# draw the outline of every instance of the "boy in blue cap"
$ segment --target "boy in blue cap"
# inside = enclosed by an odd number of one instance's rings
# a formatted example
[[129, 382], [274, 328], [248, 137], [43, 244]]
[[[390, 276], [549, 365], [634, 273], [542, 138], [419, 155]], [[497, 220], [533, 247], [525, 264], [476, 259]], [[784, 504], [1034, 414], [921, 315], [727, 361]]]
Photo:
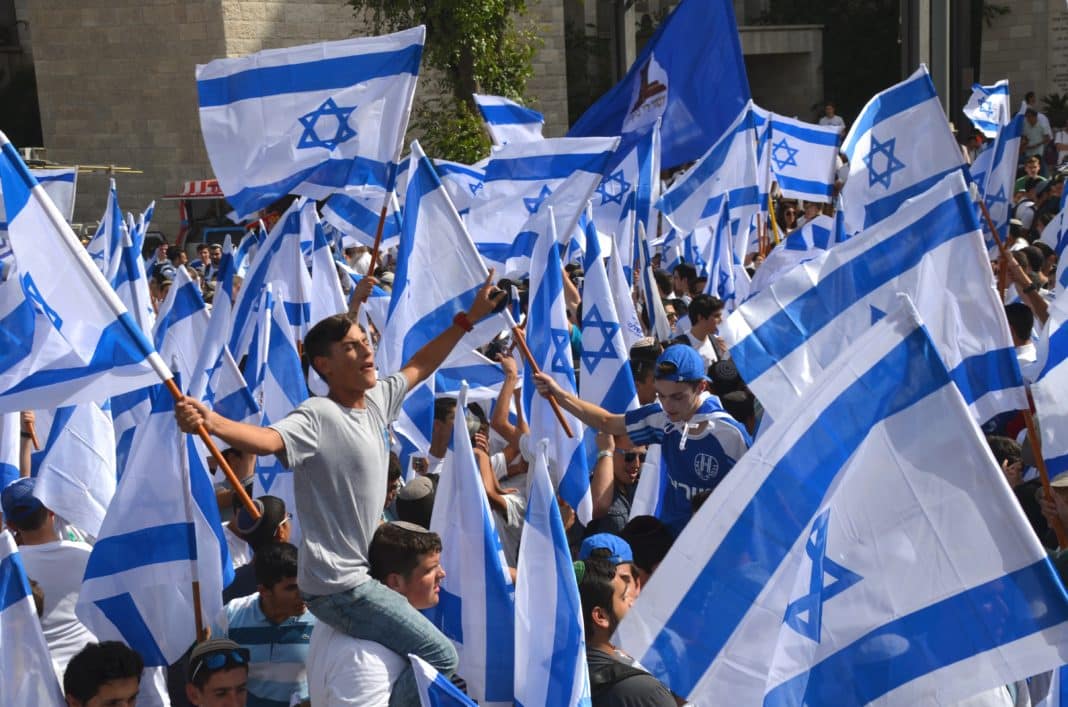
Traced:
[[614, 414], [563, 390], [546, 374], [535, 374], [535, 383], [539, 393], [556, 398], [562, 407], [593, 428], [615, 435], [628, 437], [630, 445], [662, 444], [662, 477], [665, 481], [660, 519], [678, 534], [692, 515], [691, 500], [697, 494], [715, 488], [753, 442], [744, 426], [725, 412], [718, 399], [707, 391], [708, 380], [702, 357], [691, 346], [676, 344], [665, 350], [657, 359], [654, 380], [658, 401], [623, 414]]

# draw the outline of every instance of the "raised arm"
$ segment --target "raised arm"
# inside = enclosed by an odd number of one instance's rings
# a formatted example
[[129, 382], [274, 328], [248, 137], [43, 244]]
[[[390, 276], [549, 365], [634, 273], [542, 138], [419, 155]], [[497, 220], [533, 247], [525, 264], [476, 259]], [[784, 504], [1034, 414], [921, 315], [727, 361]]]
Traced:
[[613, 436], [604, 432], [597, 432], [596, 439], [598, 453], [595, 465], [591, 476], [590, 485], [592, 504], [592, 519], [598, 519], [607, 514], [614, 497], [614, 453], [615, 445]]
[[583, 423], [600, 431], [615, 435], [626, 435], [627, 431], [624, 415], [618, 414], [613, 414], [594, 404], [583, 400], [572, 394], [565, 391], [547, 374], [543, 372], [534, 375], [535, 383], [537, 390], [542, 396], [555, 398], [562, 408], [578, 417]]
[[518, 378], [518, 369], [517, 364], [513, 356], [507, 353], [501, 353], [497, 359], [504, 371], [504, 377], [498, 397], [494, 405], [490, 421], [490, 427], [509, 444], [518, 446], [518, 441], [522, 432], [509, 421], [510, 400], [517, 388]]
[[221, 439], [231, 446], [241, 451], [261, 456], [276, 454], [283, 451], [284, 447], [282, 438], [279, 433], [272, 429], [233, 421], [219, 414], [209, 410], [205, 404], [186, 395], [182, 400], [175, 404], [175, 412], [179, 427], [183, 432], [194, 434], [200, 424], [204, 425], [208, 433]]

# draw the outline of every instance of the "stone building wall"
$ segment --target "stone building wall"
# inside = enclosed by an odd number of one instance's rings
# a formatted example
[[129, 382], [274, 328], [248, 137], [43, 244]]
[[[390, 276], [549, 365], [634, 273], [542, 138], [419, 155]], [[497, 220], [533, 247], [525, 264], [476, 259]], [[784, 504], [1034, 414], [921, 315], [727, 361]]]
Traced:
[[983, 26], [980, 74], [980, 82], [988, 85], [1002, 79], [1009, 79], [1012, 103], [1015, 108], [1028, 91], [1035, 91], [1040, 97], [1049, 93], [1068, 93], [1068, 10], [1063, 2], [1056, 0], [1018, 0], [1008, 4], [1010, 13], [992, 19], [991, 26]]

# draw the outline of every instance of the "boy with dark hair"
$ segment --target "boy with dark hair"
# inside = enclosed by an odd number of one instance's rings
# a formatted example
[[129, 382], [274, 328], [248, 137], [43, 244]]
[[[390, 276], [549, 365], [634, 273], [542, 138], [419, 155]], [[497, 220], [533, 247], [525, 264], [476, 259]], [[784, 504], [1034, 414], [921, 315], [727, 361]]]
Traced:
[[89, 643], [82, 650], [72, 657], [63, 676], [63, 688], [68, 707], [133, 707], [137, 698], [141, 676], [144, 666], [139, 654], [119, 641], [106, 641], [99, 643]]
[[248, 651], [230, 639], [216, 638], [197, 645], [191, 652], [187, 667], [186, 696], [190, 703], [196, 707], [245, 707], [246, 703], [250, 656]]
[[234, 600], [225, 606], [212, 632], [213, 636], [230, 638], [247, 651], [252, 674], [247, 683], [249, 707], [289, 704], [292, 697], [297, 696], [302, 700], [308, 697], [306, 670], [308, 647], [316, 622], [302, 599], [297, 581], [297, 548], [287, 542], [272, 542], [261, 547], [254, 556], [253, 563], [257, 585], [257, 593]]
[[257, 584], [254, 566], [254, 556], [267, 546], [278, 543], [288, 543], [291, 532], [291, 515], [282, 499], [268, 494], [255, 499], [254, 503], [260, 512], [260, 518], [253, 518], [244, 507], [237, 508], [233, 519], [229, 525], [230, 530], [239, 538], [245, 541], [252, 550], [253, 560], [236, 568], [234, 581], [223, 591], [224, 602], [229, 602], [239, 597], [246, 597], [256, 592]]

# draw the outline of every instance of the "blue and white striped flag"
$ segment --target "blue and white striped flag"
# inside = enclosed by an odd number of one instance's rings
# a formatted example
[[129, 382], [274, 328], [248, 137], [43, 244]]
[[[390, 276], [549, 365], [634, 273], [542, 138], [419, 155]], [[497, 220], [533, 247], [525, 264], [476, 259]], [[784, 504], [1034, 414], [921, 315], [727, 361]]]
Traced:
[[[628, 240], [633, 232], [633, 226], [628, 230], [628, 208], [637, 209], [637, 218], [648, 231], [653, 207], [659, 197], [660, 188], [659, 149], [659, 118], [652, 129], [621, 142], [608, 165], [602, 178], [592, 196], [593, 219], [603, 233], [611, 234], [618, 245]], [[629, 201], [632, 193], [635, 201]]]
[[476, 703], [470, 699], [432, 666], [414, 654], [408, 654], [414, 672], [419, 694], [421, 707], [476, 707]]
[[756, 143], [752, 105], [750, 101], [736, 117], [731, 126], [701, 159], [675, 181], [659, 200], [657, 207], [680, 233], [687, 234], [717, 218], [720, 204], [717, 197], [727, 194], [736, 249], [740, 258], [744, 258], [750, 224], [754, 216], [761, 208], [759, 177], [757, 173]]
[[[1007, 242], [1009, 221], [1012, 210], [1018, 162], [1021, 147], [1024, 124], [1024, 114], [1018, 114], [999, 130], [993, 149], [991, 162], [981, 186], [980, 193], [1002, 242]], [[995, 254], [997, 247], [993, 236], [988, 236], [987, 247]], [[984, 218], [981, 222], [984, 232], [988, 232], [989, 228]]]
[[1068, 596], [1028, 523], [916, 311], [906, 304], [869, 330], [842, 353], [848, 364], [827, 371], [790, 411], [770, 427], [685, 528], [619, 627], [618, 643], [676, 692], [698, 704], [717, 703], [729, 694], [731, 703], [772, 705], [953, 704], [976, 693], [1060, 666], [1068, 646]]
[[798, 264], [813, 257], [820, 251], [827, 250], [835, 244], [835, 219], [829, 216], [819, 215], [785, 237], [778, 246], [772, 249], [754, 273], [750, 287], [750, 296], [765, 289]]
[[[322, 219], [338, 231], [369, 247], [373, 247], [380, 218], [383, 198], [380, 194], [336, 193], [327, 200], [323, 207]], [[384, 224], [380, 248], [385, 249], [392, 248], [398, 242], [401, 225], [401, 213], [394, 196], [391, 201]]]
[[972, 94], [967, 104], [962, 108], [962, 112], [970, 119], [975, 127], [987, 138], [994, 139], [1003, 126], [1007, 125], [1011, 119], [1011, 113], [1009, 93], [1009, 84], [1007, 79], [1003, 79], [990, 86], [974, 84]]
[[94, 537], [98, 536], [108, 507], [117, 487], [115, 433], [109, 408], [90, 402], [60, 408], [54, 411], [40, 411], [35, 416], [43, 448], [31, 455], [32, 472], [36, 479], [34, 494], [42, 503], [65, 521]]
[[170, 372], [41, 187], [36, 182], [9, 141], [0, 132], [0, 181], [8, 222], [8, 241], [14, 257], [14, 273], [0, 284], [0, 398], [0, 412], [52, 407], [103, 399], [170, 378]]
[[1039, 373], [1030, 388], [1040, 429], [1042, 453], [1051, 479], [1068, 471], [1068, 408], [1063, 394], [1068, 376], [1068, 304], [1063, 297], [1057, 297], [1051, 306], [1040, 343], [1039, 360], [1043, 362]]
[[118, 203], [115, 179], [110, 179], [109, 193], [105, 212], [86, 248], [92, 259], [108, 281], [112, 280], [119, 265], [119, 254], [123, 244], [123, 239], [121, 229], [124, 224], [121, 210]]
[[153, 394], [151, 415], [137, 430], [127, 471], [120, 481], [88, 563], [76, 607], [77, 618], [100, 640], [121, 640], [137, 651], [148, 666], [166, 666], [176, 662], [196, 639], [192, 582], [199, 582], [202, 620], [208, 626], [222, 608], [222, 590], [233, 580], [233, 570], [221, 525], [212, 484], [191, 436], [183, 435], [177, 426], [172, 395], [161, 385]]
[[534, 224], [549, 206], [555, 207], [558, 232], [570, 235], [593, 192], [601, 181], [603, 172], [618, 145], [619, 138], [554, 138], [535, 142], [511, 144], [496, 151], [487, 165], [484, 185], [465, 218], [465, 222], [480, 253], [489, 265], [496, 267], [500, 276], [527, 271], [534, 241], [538, 232]]
[[750, 294], [750, 282], [749, 277], [732, 247], [729, 210], [726, 198], [722, 199], [719, 218], [712, 228], [712, 235], [707, 244], [704, 260], [707, 264], [707, 281], [705, 293], [713, 295], [724, 301], [726, 312], [733, 312], [737, 307]]
[[784, 197], [829, 204], [833, 199], [839, 140], [838, 126], [821, 126], [772, 113], [768, 160], [771, 171]]
[[845, 344], [854, 340], [895, 305], [897, 293], [905, 292], [913, 299], [977, 421], [984, 422], [1002, 411], [1024, 409], [1026, 403], [1021, 375], [969, 193], [960, 172], [953, 171], [928, 192], [904, 203], [894, 219], [883, 221], [861, 235], [826, 251], [819, 251], [746, 302], [728, 318], [722, 329], [740, 373], [774, 419], [779, 421], [822, 371], [833, 365]]
[[636, 341], [646, 336], [637, 313], [632, 293], [633, 289], [632, 280], [628, 279], [624, 265], [630, 261], [633, 248], [629, 242], [626, 248], [620, 248], [618, 242], [611, 257], [606, 260], [606, 265], [613, 299], [624, 340], [624, 344], [628, 353]]
[[445, 189], [458, 213], [463, 217], [469, 211], [472, 203], [479, 195], [484, 187], [485, 177], [485, 169], [444, 160], [434, 159], [433, 163]]
[[59, 211], [69, 223], [73, 218], [77, 184], [77, 167], [64, 168], [30, 169], [31, 172], [48, 194]]
[[421, 26], [390, 35], [357, 38], [289, 48], [265, 50], [245, 57], [217, 59], [196, 69], [201, 129], [214, 172], [223, 191], [239, 218], [246, 219], [289, 193], [321, 200], [346, 188], [371, 187], [381, 195], [393, 189], [397, 164], [416, 86], [426, 30]]
[[267, 239], [268, 233], [261, 219], [257, 224], [255, 229], [247, 231], [245, 235], [240, 241], [237, 250], [233, 255], [235, 266], [235, 271], [238, 276], [244, 278], [247, 272], [248, 267], [253, 260], [258, 249]]
[[511, 143], [517, 143], [541, 140], [544, 116], [540, 113], [502, 96], [473, 94], [473, 98], [494, 145], [501, 146]]
[[848, 233], [853, 234], [866, 229], [878, 222], [896, 215], [904, 201], [917, 196], [931, 188], [950, 172], [960, 170], [964, 165], [961, 149], [952, 135], [936, 91], [926, 67], [922, 66], [908, 79], [875, 95], [864, 107], [845, 139], [842, 150], [849, 162], [849, 175], [841, 191], [845, 212], [845, 225]]
[[[530, 295], [526, 333], [528, 348], [541, 371], [551, 376], [565, 391], [577, 392], [571, 345], [571, 325], [568, 320], [564, 298], [561, 254], [564, 247], [558, 240], [551, 211], [543, 216], [541, 233], [536, 240], [531, 263]], [[573, 436], [566, 435], [548, 400], [536, 393], [531, 366], [525, 366], [522, 390], [522, 401], [532, 440], [547, 439], [550, 443], [548, 463], [554, 484], [560, 495], [575, 511], [580, 523], [590, 523], [592, 510], [588, 461], [584, 442], [585, 427], [578, 418], [562, 410]]]
[[3, 529], [0, 533], [0, 703], [13, 706], [62, 707], [66, 705], [37, 614], [30, 584], [13, 538], [10, 532]]
[[465, 384], [458, 395], [451, 447], [447, 453], [435, 498], [430, 529], [442, 536], [441, 564], [447, 574], [441, 583], [440, 602], [431, 612], [431, 620], [455, 643], [459, 656], [458, 673], [464, 676], [470, 696], [481, 705], [513, 705], [515, 591], [497, 532], [495, 520], [472, 449], [466, 421], [467, 389]]
[[0, 413], [0, 490], [20, 477], [21, 447], [21, 424], [19, 412]]
[[134, 227], [125, 226], [121, 229], [122, 244], [115, 276], [111, 283], [118, 296], [145, 334], [151, 333], [155, 325], [156, 312], [153, 307], [148, 287], [148, 280], [141, 254], [144, 241], [154, 208], [153, 201], [134, 223]]
[[530, 488], [517, 565], [515, 643], [515, 664], [523, 668], [515, 671], [515, 691], [516, 705], [564, 705], [586, 707], [590, 706], [590, 690], [582, 616], [582, 609], [567, 538], [548, 469], [550, 440], [540, 439], [530, 473]]

